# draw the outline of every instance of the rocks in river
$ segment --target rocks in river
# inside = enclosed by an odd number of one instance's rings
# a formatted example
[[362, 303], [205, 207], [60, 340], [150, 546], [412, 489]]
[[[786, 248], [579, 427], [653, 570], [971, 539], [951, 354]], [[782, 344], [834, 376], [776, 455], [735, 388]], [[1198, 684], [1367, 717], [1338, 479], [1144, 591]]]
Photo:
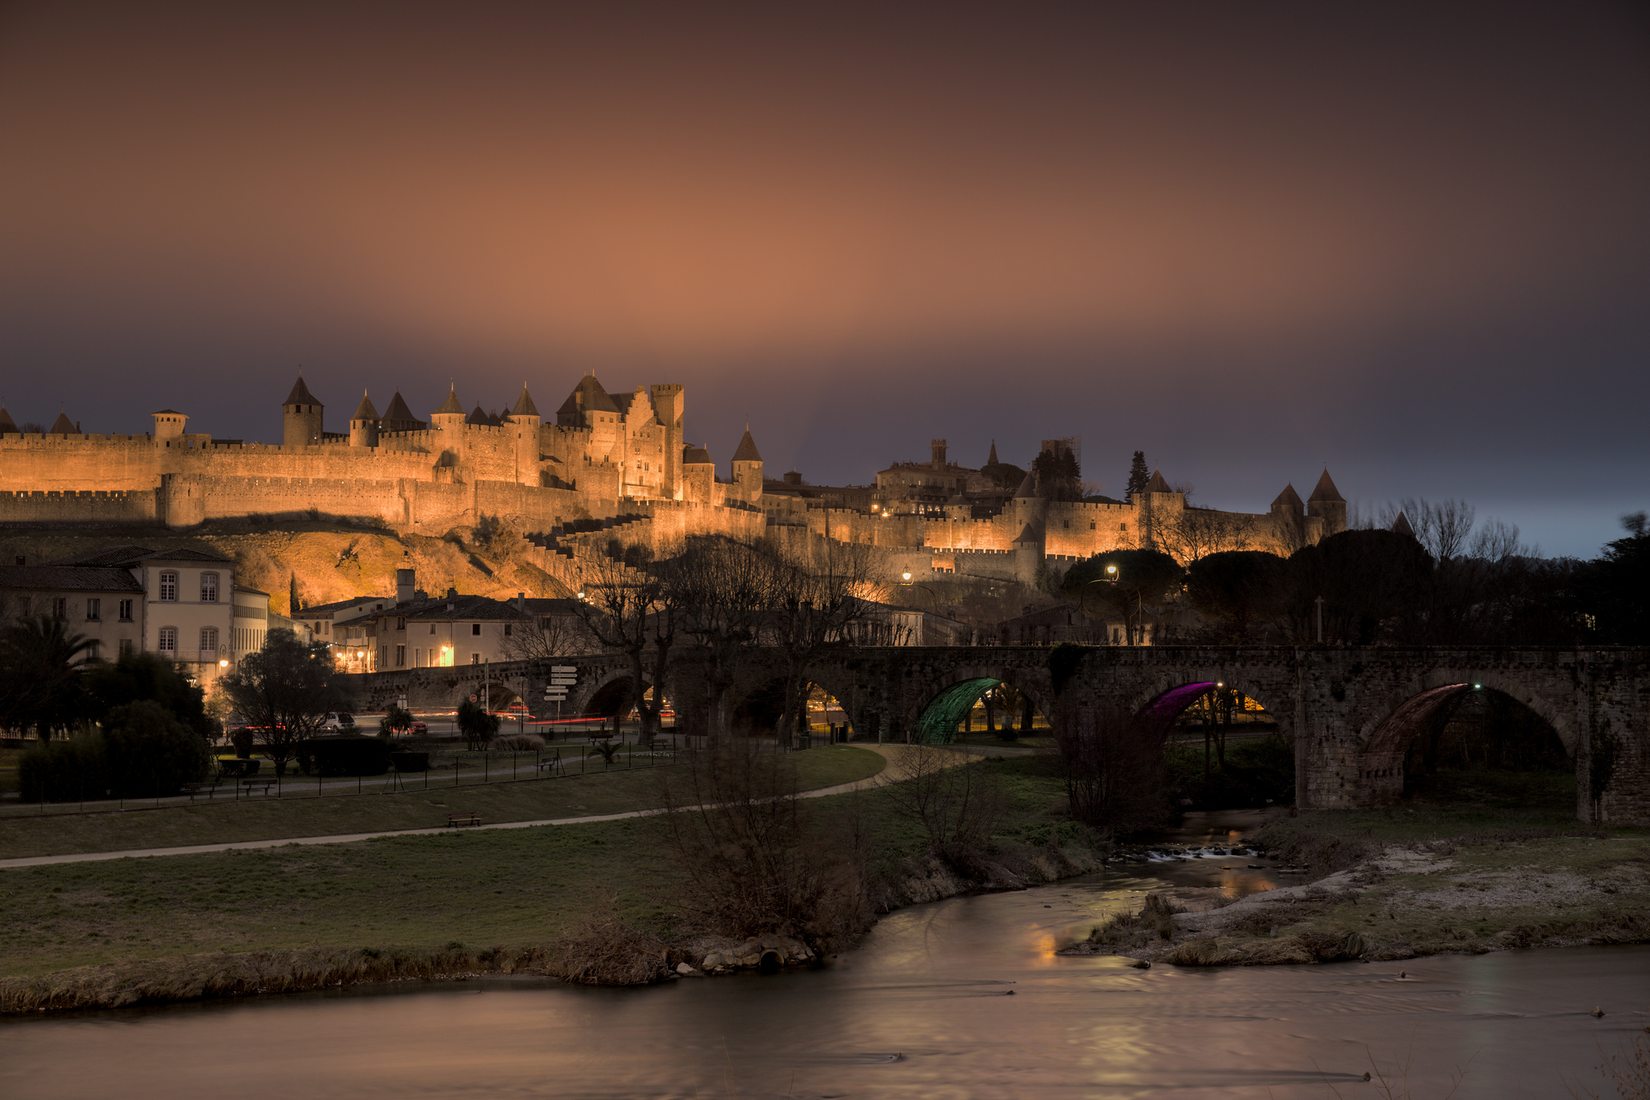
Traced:
[[[748, 970], [770, 973], [789, 968], [811, 964], [817, 961], [815, 953], [798, 939], [782, 936], [763, 936], [739, 942], [723, 941], [720, 947], [706, 950], [699, 962], [699, 969], [705, 974], [725, 974], [740, 970]], [[686, 962], [682, 966], [692, 966]]]

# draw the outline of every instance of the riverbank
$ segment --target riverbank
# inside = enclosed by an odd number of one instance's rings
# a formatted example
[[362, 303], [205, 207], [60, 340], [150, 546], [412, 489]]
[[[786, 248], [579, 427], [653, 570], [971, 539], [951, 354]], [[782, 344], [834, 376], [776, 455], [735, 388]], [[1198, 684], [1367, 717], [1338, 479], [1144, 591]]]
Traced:
[[1272, 864], [1311, 868], [1315, 880], [1231, 899], [1212, 889], [1170, 889], [1153, 894], [1142, 911], [1101, 925], [1070, 954], [1115, 954], [1190, 967], [1403, 959], [1443, 953], [1474, 953], [1534, 947], [1650, 943], [1650, 829], [1589, 829], [1539, 810], [1413, 805], [1381, 811], [1324, 812], [1273, 821], [1251, 839]]
[[[10, 931], [0, 979], [0, 1014], [84, 1010], [408, 980], [441, 980], [485, 974], [533, 973], [574, 980], [586, 977], [597, 954], [638, 980], [654, 979], [683, 962], [701, 968], [706, 953], [739, 946], [708, 939], [683, 910], [690, 875], [676, 856], [667, 821], [657, 816], [579, 825], [392, 838], [329, 846], [294, 846], [155, 859], [48, 865], [3, 871], [0, 919]], [[821, 837], [859, 836], [870, 859], [866, 874], [879, 910], [975, 890], [1021, 886], [1087, 870], [1099, 861], [1091, 840], [1064, 821], [1064, 787], [1047, 757], [979, 763], [1003, 795], [1003, 814], [982, 875], [959, 875], [926, 858], [927, 837], [879, 790], [800, 802]]]

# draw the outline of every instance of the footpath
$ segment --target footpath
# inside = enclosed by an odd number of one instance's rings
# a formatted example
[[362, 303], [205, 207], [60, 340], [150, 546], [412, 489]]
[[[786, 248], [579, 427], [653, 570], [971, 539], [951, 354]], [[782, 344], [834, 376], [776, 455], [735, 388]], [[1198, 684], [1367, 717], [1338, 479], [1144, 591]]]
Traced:
[[[455, 831], [447, 826], [359, 833], [280, 838], [198, 845], [25, 857], [0, 860], [0, 871], [46, 865], [142, 858], [182, 856], [274, 848], [289, 845], [323, 845], [356, 843], [383, 838], [446, 835]], [[661, 815], [670, 812], [662, 807], [605, 814], [493, 823], [469, 827], [464, 832], [580, 825]], [[877, 753], [889, 762], [880, 773], [863, 779], [799, 793], [800, 798], [822, 798], [874, 788], [885, 783], [889, 768], [897, 765], [907, 745], [855, 745]], [[953, 765], [979, 758], [962, 751], [949, 753]], [[682, 809], [695, 810], [704, 807], [694, 806]]]

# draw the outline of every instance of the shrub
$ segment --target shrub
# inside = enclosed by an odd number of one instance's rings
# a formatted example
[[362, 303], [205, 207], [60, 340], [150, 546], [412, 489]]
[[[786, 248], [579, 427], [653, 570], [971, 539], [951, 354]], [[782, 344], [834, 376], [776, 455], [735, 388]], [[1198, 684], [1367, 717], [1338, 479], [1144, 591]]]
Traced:
[[116, 792], [128, 797], [148, 797], [176, 794], [184, 784], [197, 782], [205, 777], [211, 760], [206, 740], [202, 735], [179, 721], [167, 707], [152, 701], [140, 701], [112, 708], [105, 719], [104, 738], [109, 781]]
[[390, 745], [376, 736], [342, 736], [307, 739], [299, 742], [296, 748], [296, 756], [303, 773], [324, 776], [359, 776], [384, 774], [389, 770], [391, 755]]
[[104, 744], [101, 734], [92, 733], [78, 736], [72, 740], [38, 744], [25, 751], [19, 762], [19, 781], [22, 800], [26, 802], [73, 801], [85, 798], [99, 798], [107, 795], [108, 785]]
[[501, 736], [492, 741], [490, 748], [500, 751], [511, 751], [534, 752], [542, 750], [545, 746], [545, 741], [543, 737], [535, 734], [510, 734]]

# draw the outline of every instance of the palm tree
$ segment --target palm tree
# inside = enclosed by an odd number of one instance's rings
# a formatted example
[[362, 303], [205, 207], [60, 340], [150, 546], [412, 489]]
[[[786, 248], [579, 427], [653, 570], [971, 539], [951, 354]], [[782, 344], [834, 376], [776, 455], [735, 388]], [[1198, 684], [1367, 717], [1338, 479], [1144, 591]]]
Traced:
[[42, 741], [49, 740], [54, 731], [71, 727], [86, 711], [86, 698], [79, 682], [79, 672], [84, 666], [84, 661], [97, 644], [95, 640], [69, 630], [64, 620], [51, 615], [26, 616], [0, 630], [0, 724], [16, 728], [33, 728]]

